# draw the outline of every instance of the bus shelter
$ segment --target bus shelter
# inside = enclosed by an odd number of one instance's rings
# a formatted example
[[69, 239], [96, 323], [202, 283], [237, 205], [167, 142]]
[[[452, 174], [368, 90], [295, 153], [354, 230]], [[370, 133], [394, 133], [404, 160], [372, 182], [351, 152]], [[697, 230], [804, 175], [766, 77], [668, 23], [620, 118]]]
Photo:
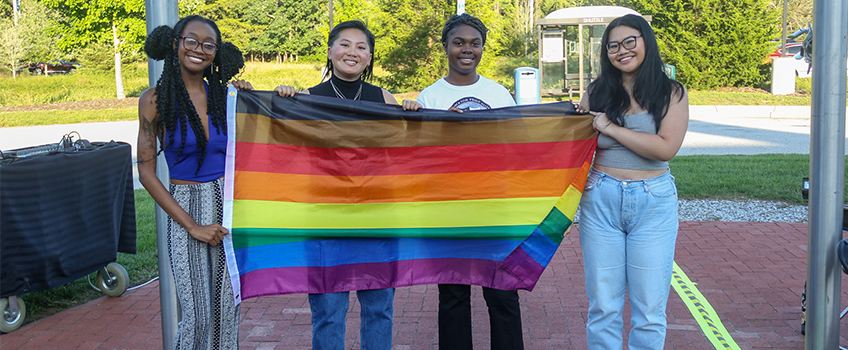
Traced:
[[[605, 28], [613, 19], [628, 14], [641, 15], [630, 8], [615, 6], [583, 6], [560, 9], [537, 21], [539, 35], [539, 66], [541, 81], [541, 93], [551, 95], [568, 95], [571, 99], [575, 94], [579, 98], [587, 85], [597, 76], [600, 70], [600, 46]], [[650, 23], [652, 16], [642, 16]]]

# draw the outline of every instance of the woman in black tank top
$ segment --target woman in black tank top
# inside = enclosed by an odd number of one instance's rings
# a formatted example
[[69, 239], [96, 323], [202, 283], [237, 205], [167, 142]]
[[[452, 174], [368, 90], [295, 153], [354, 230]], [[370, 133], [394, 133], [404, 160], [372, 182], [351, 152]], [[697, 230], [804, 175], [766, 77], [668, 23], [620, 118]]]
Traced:
[[[386, 90], [365, 82], [371, 77], [373, 70], [373, 54], [375, 38], [362, 21], [348, 21], [339, 24], [330, 32], [328, 40], [328, 57], [324, 82], [301, 92], [307, 94], [312, 94], [350, 100], [358, 100], [398, 104], [395, 98]], [[361, 348], [365, 350], [390, 350], [392, 346], [394, 288], [386, 289], [364, 290], [357, 291], [357, 296], [361, 305], [362, 315], [360, 330]], [[345, 347], [345, 317], [349, 307], [349, 292], [321, 294], [309, 294], [309, 301], [312, 314], [313, 333], [312, 340], [313, 349], [340, 349]], [[296, 91], [293, 86], [281, 85], [274, 89], [280, 96], [293, 97]]]
[[[347, 21], [335, 26], [329, 35], [328, 42], [328, 58], [324, 78], [324, 82], [301, 92], [302, 93], [341, 98], [342, 99], [382, 102], [389, 104], [398, 104], [393, 95], [386, 90], [368, 83], [373, 73], [373, 55], [375, 40], [374, 36], [361, 21]], [[274, 89], [280, 96], [287, 97], [293, 96], [297, 91], [293, 86], [281, 85]]]

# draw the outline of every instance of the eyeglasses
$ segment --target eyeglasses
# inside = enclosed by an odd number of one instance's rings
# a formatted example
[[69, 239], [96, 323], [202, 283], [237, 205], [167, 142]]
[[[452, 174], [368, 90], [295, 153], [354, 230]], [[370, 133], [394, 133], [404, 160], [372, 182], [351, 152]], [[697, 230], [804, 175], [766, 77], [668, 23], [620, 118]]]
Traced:
[[183, 45], [186, 50], [192, 50], [190, 51], [196, 50], [199, 45], [202, 51], [206, 54], [210, 55], [214, 55], [216, 52], [218, 47], [215, 43], [209, 42], [205, 42], [201, 43], [196, 39], [189, 37], [184, 36], [180, 38], [183, 40]]
[[621, 42], [613, 41], [609, 42], [606, 46], [609, 54], [614, 54], [618, 52], [622, 46], [626, 49], [630, 50], [635, 48], [637, 44], [637, 39], [643, 35], [638, 35], [636, 36], [631, 36], [624, 38]]

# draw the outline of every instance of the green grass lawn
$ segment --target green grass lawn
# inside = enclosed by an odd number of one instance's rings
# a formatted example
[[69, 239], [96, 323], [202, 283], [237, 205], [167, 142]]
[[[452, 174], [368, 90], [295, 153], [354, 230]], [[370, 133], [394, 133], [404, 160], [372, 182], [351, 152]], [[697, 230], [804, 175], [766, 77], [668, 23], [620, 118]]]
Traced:
[[[106, 74], [88, 74], [84, 71], [73, 75], [39, 76], [22, 75], [16, 79], [6, 76], [0, 76], [0, 106], [15, 106], [114, 98], [114, 76]], [[55, 111], [0, 112], [0, 127], [10, 127], [114, 121], [137, 120], [137, 107], [113, 109]], [[238, 78], [247, 80], [258, 90], [271, 90], [278, 85], [285, 84], [304, 89], [320, 83], [322, 64], [281, 64], [248, 62], [244, 71]], [[765, 93], [748, 92], [690, 91], [690, 105], [810, 105], [811, 99], [809, 95], [799, 96], [777, 96]], [[138, 97], [147, 87], [146, 66], [138, 65], [130, 69], [124, 80], [128, 97]], [[414, 99], [418, 92], [394, 94], [399, 101], [405, 98]], [[542, 101], [567, 100], [567, 97], [546, 97]], [[387, 74], [379, 70], [375, 74]], [[800, 79], [799, 84], [808, 79]]]

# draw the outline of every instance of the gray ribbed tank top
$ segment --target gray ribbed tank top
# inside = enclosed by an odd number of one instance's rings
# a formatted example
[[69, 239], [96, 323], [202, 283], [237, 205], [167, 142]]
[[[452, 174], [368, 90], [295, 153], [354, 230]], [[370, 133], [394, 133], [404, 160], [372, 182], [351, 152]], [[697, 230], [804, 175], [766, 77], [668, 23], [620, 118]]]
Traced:
[[[599, 134], [594, 162], [600, 165], [617, 168], [639, 170], [659, 170], [668, 169], [668, 162], [648, 159], [639, 155], [622, 145], [614, 139], [603, 134]], [[625, 127], [631, 130], [651, 134], [656, 134], [656, 126], [652, 115], [647, 112], [644, 113], [624, 115]]]

